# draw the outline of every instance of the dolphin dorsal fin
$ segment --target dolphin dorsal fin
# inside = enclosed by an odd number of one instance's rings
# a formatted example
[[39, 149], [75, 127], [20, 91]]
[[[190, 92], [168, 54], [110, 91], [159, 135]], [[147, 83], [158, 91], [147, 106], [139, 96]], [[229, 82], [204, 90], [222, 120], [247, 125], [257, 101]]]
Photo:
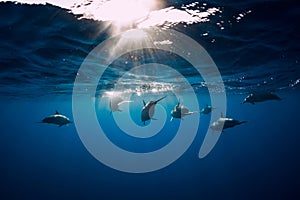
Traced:
[[56, 110], [55, 114], [57, 115], [61, 114]]
[[224, 116], [222, 112], [221, 113], [221, 118], [224, 118]]
[[143, 100], [144, 107], [146, 105], [145, 101]]

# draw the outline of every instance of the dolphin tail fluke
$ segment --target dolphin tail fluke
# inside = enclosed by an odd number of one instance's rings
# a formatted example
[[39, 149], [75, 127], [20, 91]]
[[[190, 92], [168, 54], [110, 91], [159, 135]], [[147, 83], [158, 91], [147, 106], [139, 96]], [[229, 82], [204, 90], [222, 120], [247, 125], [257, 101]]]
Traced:
[[242, 121], [238, 124], [243, 124], [249, 122], [247, 121]]

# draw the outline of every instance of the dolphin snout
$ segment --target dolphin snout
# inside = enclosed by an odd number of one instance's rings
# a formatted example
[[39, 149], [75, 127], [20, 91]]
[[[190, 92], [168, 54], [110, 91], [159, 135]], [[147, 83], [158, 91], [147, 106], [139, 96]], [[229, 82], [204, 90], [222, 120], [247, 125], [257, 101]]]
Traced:
[[239, 122], [239, 124], [243, 124], [249, 122], [247, 121], [243, 121]]
[[168, 96], [165, 96], [161, 98], [153, 102], [156, 104], [160, 101], [167, 97]]

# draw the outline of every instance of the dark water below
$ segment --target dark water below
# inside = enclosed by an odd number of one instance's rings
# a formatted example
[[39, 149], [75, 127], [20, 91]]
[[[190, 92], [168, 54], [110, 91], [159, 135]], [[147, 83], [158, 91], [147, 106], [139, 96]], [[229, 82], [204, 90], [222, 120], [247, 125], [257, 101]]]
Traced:
[[[198, 134], [188, 151], [177, 161], [164, 169], [154, 172], [143, 174], [130, 174], [116, 171], [105, 166], [91, 156], [82, 144], [78, 136], [74, 125], [59, 128], [53, 125], [34, 123], [58, 108], [68, 116], [72, 115], [71, 101], [22, 102], [1, 102], [5, 106], [2, 110], [1, 127], [1, 180], [1, 194], [3, 198], [46, 199], [60, 198], [69, 199], [79, 199], [83, 198], [94, 199], [104, 198], [109, 199], [121, 198], [128, 199], [138, 199], [169, 198], [180, 199], [184, 198], [195, 199], [271, 199], [298, 198], [299, 172], [299, 121], [298, 114], [300, 110], [298, 105], [300, 94], [283, 95], [284, 101], [263, 103], [253, 106], [249, 104], [245, 105], [240, 105], [241, 95], [230, 95], [228, 103], [228, 116], [233, 116], [248, 121], [248, 123], [225, 131], [216, 145], [209, 155], [202, 159], [197, 158], [198, 152], [203, 140], [205, 128], [200, 127]], [[121, 144], [126, 148], [136, 145], [136, 141], [131, 141], [123, 137], [122, 141], [111, 135], [114, 142]], [[165, 142], [164, 139], [144, 145], [160, 147], [159, 142]], [[201, 123], [205, 124], [208, 119], [204, 118]], [[167, 132], [172, 134], [172, 128]]]

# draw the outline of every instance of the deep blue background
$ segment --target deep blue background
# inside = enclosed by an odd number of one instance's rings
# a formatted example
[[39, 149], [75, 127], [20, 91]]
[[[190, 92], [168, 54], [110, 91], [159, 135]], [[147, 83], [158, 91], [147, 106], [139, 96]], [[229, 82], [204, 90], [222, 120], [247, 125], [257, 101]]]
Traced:
[[231, 94], [228, 98], [228, 115], [248, 120], [248, 123], [225, 131], [215, 147], [207, 157], [201, 159], [197, 157], [204, 133], [200, 131], [189, 150], [178, 160], [170, 166], [155, 172], [144, 174], [129, 174], [116, 171], [103, 165], [90, 155], [81, 142], [73, 125], [62, 127], [34, 123], [57, 107], [71, 117], [71, 101], [19, 102], [2, 102], [3, 108], [1, 122], [1, 144], [0, 148], [1, 156], [1, 195], [6, 198], [47, 199], [59, 198], [78, 199], [82, 198], [95, 199], [103, 198], [144, 199], [162, 198], [215, 199], [278, 199], [299, 197], [298, 191], [300, 178], [299, 169], [300, 165], [299, 154], [299, 135], [300, 131], [298, 114], [300, 110], [298, 104], [300, 97], [299, 93], [281, 94], [284, 100], [279, 102], [267, 102], [255, 105], [240, 105], [243, 96]]

